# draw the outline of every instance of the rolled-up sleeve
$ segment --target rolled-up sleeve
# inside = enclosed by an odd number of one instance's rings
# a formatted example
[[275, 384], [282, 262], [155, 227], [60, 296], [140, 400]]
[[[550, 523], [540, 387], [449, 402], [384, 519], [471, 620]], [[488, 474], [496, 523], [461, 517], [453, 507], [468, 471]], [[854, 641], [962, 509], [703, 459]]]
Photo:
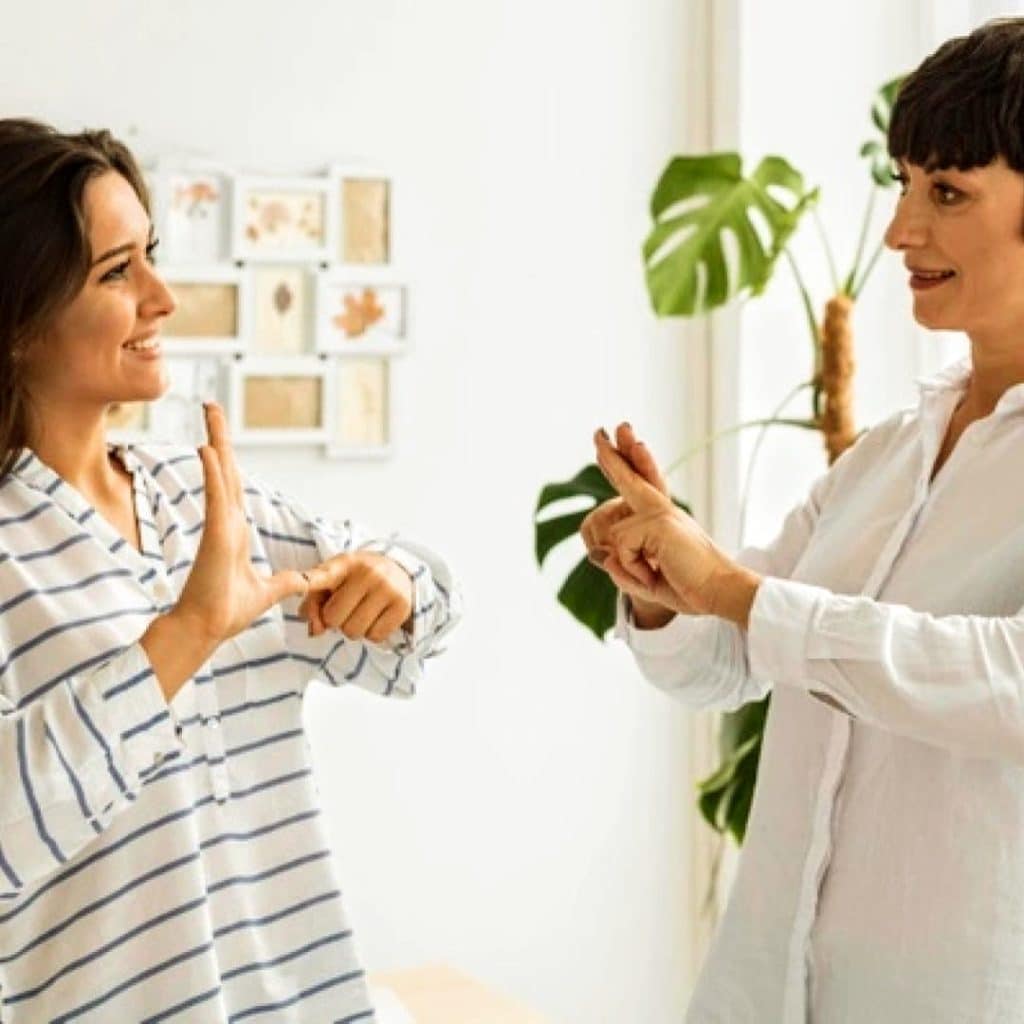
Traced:
[[177, 724], [142, 645], [134, 642], [96, 667], [41, 684], [46, 690], [22, 701], [19, 706], [6, 697], [0, 698], [0, 888], [0, 898], [11, 898], [61, 867], [135, 801], [147, 774], [168, 758], [184, 751]]
[[297, 501], [286, 498], [257, 477], [245, 476], [244, 484], [251, 521], [274, 572], [284, 569], [306, 570], [339, 554], [363, 549], [385, 555], [404, 569], [414, 583], [411, 631], [399, 627], [379, 644], [346, 638], [339, 631], [329, 630], [315, 637], [307, 635], [307, 621], [298, 614], [299, 597], [282, 601], [287, 647], [293, 659], [315, 676], [335, 686], [352, 683], [382, 695], [412, 695], [423, 674], [425, 660], [443, 651], [441, 640], [454, 628], [461, 616], [462, 602], [460, 590], [447, 564], [431, 550], [397, 535], [378, 534], [350, 520], [334, 520], [314, 514]]

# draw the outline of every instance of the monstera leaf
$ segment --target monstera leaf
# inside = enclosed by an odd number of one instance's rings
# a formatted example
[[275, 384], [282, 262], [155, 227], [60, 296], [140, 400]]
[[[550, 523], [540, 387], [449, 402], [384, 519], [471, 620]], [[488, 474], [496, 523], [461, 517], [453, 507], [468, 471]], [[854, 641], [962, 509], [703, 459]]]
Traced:
[[[759, 294], [767, 284], [775, 264], [803, 214], [817, 199], [818, 191], [805, 192], [802, 175], [781, 157], [766, 156], [749, 179], [743, 176], [740, 157], [736, 152], [674, 157], [661, 176], [650, 203], [655, 226], [643, 245], [648, 288], [656, 314], [694, 316], [722, 306], [741, 293]], [[725, 241], [727, 232], [736, 240], [735, 266], [730, 270]], [[793, 200], [787, 206], [776, 197], [781, 192]]]
[[887, 135], [896, 96], [906, 76], [899, 76], [884, 84], [877, 93], [872, 104], [871, 115], [872, 122], [881, 134], [882, 138], [869, 140], [862, 145], [859, 156], [869, 158], [872, 180], [883, 189], [893, 187], [894, 181], [891, 176], [892, 169], [888, 151]]
[[698, 803], [702, 816], [715, 831], [731, 833], [739, 844], [743, 842], [755, 787], [763, 732], [770, 701], [769, 697], [745, 705], [736, 711], [723, 715], [719, 737], [721, 763], [714, 773], [698, 784], [699, 798]]
[[[542, 565], [552, 549], [576, 535], [583, 520], [595, 506], [617, 496], [596, 464], [588, 464], [570, 480], [546, 485], [541, 491], [535, 511], [535, 553], [538, 564]], [[602, 640], [614, 624], [617, 590], [607, 575], [584, 556], [571, 571], [558, 592], [558, 600], [578, 620]], [[541, 519], [540, 515], [548, 506], [560, 501], [579, 498], [592, 499], [587, 506], [569, 513]], [[689, 513], [689, 506], [674, 498], [675, 504]]]

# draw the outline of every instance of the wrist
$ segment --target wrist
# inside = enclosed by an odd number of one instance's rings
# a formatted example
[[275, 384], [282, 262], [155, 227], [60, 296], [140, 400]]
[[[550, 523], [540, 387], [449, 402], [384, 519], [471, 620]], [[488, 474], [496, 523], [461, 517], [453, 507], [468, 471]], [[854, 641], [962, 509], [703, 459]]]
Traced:
[[748, 627], [750, 612], [756, 596], [762, 577], [744, 567], [734, 564], [715, 575], [712, 579], [710, 588], [709, 613], [733, 622], [745, 629]]
[[185, 615], [177, 614], [172, 610], [153, 619], [139, 641], [145, 652], [159, 684], [167, 700], [171, 700], [177, 692], [212, 655], [218, 645], [208, 634]]
[[642, 630], [647, 630], [660, 628], [668, 624], [675, 616], [675, 611], [661, 604], [626, 595], [624, 599], [628, 604], [632, 617], [633, 625]]

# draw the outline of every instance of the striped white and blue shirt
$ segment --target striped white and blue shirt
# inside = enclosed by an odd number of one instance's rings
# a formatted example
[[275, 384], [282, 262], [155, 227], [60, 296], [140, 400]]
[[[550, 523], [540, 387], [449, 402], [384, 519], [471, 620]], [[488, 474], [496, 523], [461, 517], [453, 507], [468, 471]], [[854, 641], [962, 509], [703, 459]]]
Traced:
[[139, 640], [151, 619], [176, 604], [202, 536], [204, 509], [203, 467], [194, 449], [171, 445], [111, 446], [131, 474], [143, 551], [137, 552], [84, 498], [27, 448], [0, 487], [0, 1017], [3, 1024], [78, 1021], [263, 1021], [372, 1022], [373, 1013], [326, 842], [302, 722], [302, 697], [311, 678], [358, 685], [385, 695], [411, 695], [437, 642], [459, 619], [460, 599], [447, 567], [431, 553], [402, 541], [375, 539], [351, 524], [313, 515], [255, 478], [243, 476], [253, 562], [264, 572], [306, 568], [354, 546], [386, 552], [414, 577], [414, 628], [410, 636], [399, 630], [380, 645], [348, 640], [336, 630], [311, 638], [290, 597], [223, 644], [168, 705]]

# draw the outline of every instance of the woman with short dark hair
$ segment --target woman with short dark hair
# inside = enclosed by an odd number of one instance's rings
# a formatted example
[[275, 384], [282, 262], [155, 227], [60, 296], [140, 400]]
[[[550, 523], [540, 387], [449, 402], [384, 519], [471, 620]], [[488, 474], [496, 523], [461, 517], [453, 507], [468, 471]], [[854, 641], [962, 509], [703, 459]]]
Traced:
[[106, 131], [65, 134], [31, 120], [0, 120], [0, 495], [0, 1018], [7, 1024], [68, 1021], [370, 1021], [373, 1011], [330, 861], [302, 720], [303, 695], [312, 676], [337, 686], [352, 682], [384, 695], [413, 693], [425, 660], [459, 616], [459, 598], [442, 560], [405, 542], [374, 537], [349, 521], [315, 516], [236, 466], [221, 407], [206, 404], [208, 443], [199, 449], [173, 444], [112, 445], [105, 439], [109, 411], [115, 404], [159, 399], [169, 385], [158, 332], [176, 303], [158, 273], [146, 185], [130, 152]]
[[772, 692], [754, 798], [735, 884], [688, 1012], [691, 1022], [862, 1022], [896, 1024], [1024, 1021], [1024, 445], [1024, 19], [1005, 19], [944, 44], [905, 81], [895, 100], [888, 142], [902, 191], [885, 239], [910, 271], [914, 317], [927, 328], [966, 332], [971, 357], [922, 382], [920, 402], [871, 429], [820, 478], [771, 544], [729, 557], [668, 499], [656, 463], [628, 426], [595, 438], [600, 464], [621, 495], [593, 512], [582, 528], [592, 555], [625, 594], [618, 627], [650, 679], [694, 708], [732, 709]]

